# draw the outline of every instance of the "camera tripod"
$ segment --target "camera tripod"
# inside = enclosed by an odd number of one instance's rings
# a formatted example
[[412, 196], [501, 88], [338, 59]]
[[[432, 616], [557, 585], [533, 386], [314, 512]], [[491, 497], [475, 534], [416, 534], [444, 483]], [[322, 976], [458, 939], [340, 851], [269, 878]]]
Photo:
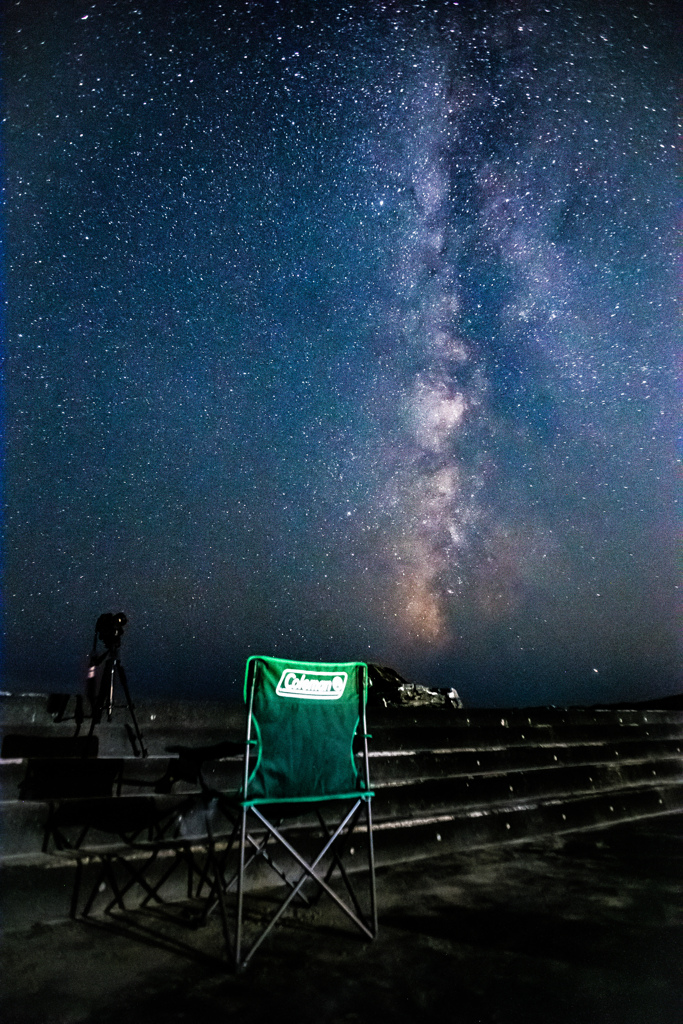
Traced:
[[[91, 722], [88, 735], [92, 735], [96, 726], [101, 722], [105, 710], [107, 721], [111, 723], [114, 707], [127, 707], [133, 724], [132, 728], [127, 722], [125, 728], [135, 756], [148, 757], [131, 698], [125, 671], [119, 657], [120, 639], [127, 619], [122, 612], [118, 615], [101, 615], [97, 622], [88, 675], [88, 685], [91, 708]], [[125, 704], [116, 706], [114, 697], [117, 679], [124, 696]], [[105, 648], [101, 654], [96, 653], [98, 638], [103, 641]]]

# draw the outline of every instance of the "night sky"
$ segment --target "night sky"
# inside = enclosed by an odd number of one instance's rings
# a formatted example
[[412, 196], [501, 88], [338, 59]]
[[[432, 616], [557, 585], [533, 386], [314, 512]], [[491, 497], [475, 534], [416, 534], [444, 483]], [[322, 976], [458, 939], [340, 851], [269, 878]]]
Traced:
[[77, 690], [98, 614], [123, 609], [129, 620], [121, 651], [134, 696], [234, 697], [247, 655], [378, 661], [423, 684], [455, 686], [469, 705], [577, 704], [639, 699], [681, 691], [678, 578], [676, 310], [676, 4], [661, 2], [346, 2], [152, 0], [7, 0], [4, 26], [5, 272], [4, 690]]

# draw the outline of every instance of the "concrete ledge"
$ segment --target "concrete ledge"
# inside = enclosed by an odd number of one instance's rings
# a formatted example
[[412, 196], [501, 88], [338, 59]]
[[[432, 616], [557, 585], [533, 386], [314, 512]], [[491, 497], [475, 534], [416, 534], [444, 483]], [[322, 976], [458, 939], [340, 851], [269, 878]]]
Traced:
[[[377, 793], [373, 806], [379, 863], [395, 863], [452, 851], [594, 829], [683, 809], [683, 710], [555, 708], [455, 710], [451, 708], [385, 709], [373, 706], [370, 710], [372, 780]], [[68, 913], [75, 864], [66, 856], [40, 855], [49, 806], [45, 800], [16, 800], [27, 766], [25, 761], [0, 762], [2, 832], [1, 887], [7, 922], [59, 919]], [[121, 794], [150, 795], [160, 809], [176, 807], [197, 788], [189, 781], [175, 783], [172, 795], [152, 795], [169, 762], [168, 745], [202, 746], [242, 736], [243, 709], [217, 704], [141, 702], [136, 707], [150, 757], [134, 759], [126, 730], [127, 712], [116, 710], [114, 722], [98, 725], [100, 764], [108, 758], [124, 758]], [[53, 737], [74, 735], [74, 720], [54, 721], [47, 709], [47, 695], [0, 698], [4, 732]], [[205, 764], [205, 777], [218, 790], [236, 791], [241, 777], [241, 760], [237, 757]], [[191, 815], [182, 827], [192, 831]], [[91, 843], [107, 841], [92, 835]]]
[[[426, 817], [410, 821], [397, 821], [380, 824], [373, 829], [377, 867], [406, 863], [449, 853], [454, 853], [557, 835], [586, 833], [629, 822], [679, 813], [683, 810], [683, 785], [665, 788], [635, 789], [631, 792], [561, 801], [553, 801]], [[0, 903], [4, 931], [25, 931], [38, 921], [45, 923], [67, 919], [69, 914], [75, 878], [75, 860], [67, 855], [32, 854], [0, 857]], [[182, 869], [175, 872], [161, 891], [168, 902], [187, 897], [186, 876]], [[84, 864], [83, 891], [94, 883], [99, 866], [97, 851], [93, 851], [91, 861]], [[358, 829], [356, 848], [349, 869], [365, 870], [362, 829]], [[251, 889], [267, 888], [273, 884], [272, 872], [265, 867], [252, 880]], [[159, 872], [168, 866], [171, 853], [163, 850], [156, 866]], [[143, 893], [132, 889], [129, 906], [134, 907]], [[104, 894], [94, 912], [101, 909], [110, 896]], [[195, 849], [201, 854], [201, 842]], [[131, 853], [133, 859], [142, 855]]]
[[[561, 745], [487, 748], [472, 750], [422, 751], [417, 753], [376, 750], [370, 752], [373, 784], [378, 785], [395, 783], [410, 784], [436, 779], [452, 779], [532, 772], [539, 770], [587, 766], [633, 765], [672, 760], [683, 761], [683, 740], [663, 740], [659, 742], [631, 737], [617, 746], [599, 743], [570, 746]], [[165, 773], [172, 755], [166, 754], [143, 759], [125, 758], [122, 781], [123, 793], [145, 788], [152, 790]], [[206, 762], [203, 769], [206, 780], [214, 788], [232, 790], [241, 783], [241, 757], [237, 756], [219, 761]], [[0, 799], [10, 801], [19, 797], [19, 788], [26, 775], [27, 764], [26, 760], [0, 761]], [[174, 787], [174, 792], [192, 792], [197, 788], [179, 780]]]

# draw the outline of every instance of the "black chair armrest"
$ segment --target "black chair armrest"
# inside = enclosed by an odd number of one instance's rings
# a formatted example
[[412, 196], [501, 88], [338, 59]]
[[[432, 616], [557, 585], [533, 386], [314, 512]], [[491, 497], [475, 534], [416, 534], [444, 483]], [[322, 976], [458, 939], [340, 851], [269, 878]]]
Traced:
[[216, 744], [199, 747], [188, 747], [181, 745], [171, 745], [166, 748], [169, 753], [176, 754], [177, 758], [170, 760], [165, 775], [156, 782], [154, 789], [156, 793], [170, 793], [175, 782], [180, 781], [186, 782], [192, 785], [199, 785], [204, 791], [207, 787], [202, 776], [202, 767], [205, 761], [215, 761], [240, 755], [244, 749], [244, 742], [226, 740]]
[[200, 763], [206, 760], [217, 760], [242, 754], [244, 749], [244, 741], [234, 741], [228, 740], [211, 745], [199, 747], [189, 747], [181, 745], [173, 745], [165, 747], [167, 751], [178, 755], [186, 759]]

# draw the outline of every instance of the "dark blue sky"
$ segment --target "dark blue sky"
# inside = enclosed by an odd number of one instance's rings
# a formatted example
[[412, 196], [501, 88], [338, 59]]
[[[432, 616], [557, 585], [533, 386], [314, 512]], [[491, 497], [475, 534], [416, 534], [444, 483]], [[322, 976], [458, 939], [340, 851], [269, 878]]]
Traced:
[[130, 618], [121, 651], [135, 695], [234, 696], [248, 654], [381, 661], [418, 682], [455, 686], [469, 704], [586, 703], [644, 698], [681, 690], [678, 578], [675, 214], [675, 7], [663, 2], [276, 3], [19, 0], [6, 8], [4, 71], [6, 215], [5, 689], [75, 689], [98, 614], [123, 609]]

